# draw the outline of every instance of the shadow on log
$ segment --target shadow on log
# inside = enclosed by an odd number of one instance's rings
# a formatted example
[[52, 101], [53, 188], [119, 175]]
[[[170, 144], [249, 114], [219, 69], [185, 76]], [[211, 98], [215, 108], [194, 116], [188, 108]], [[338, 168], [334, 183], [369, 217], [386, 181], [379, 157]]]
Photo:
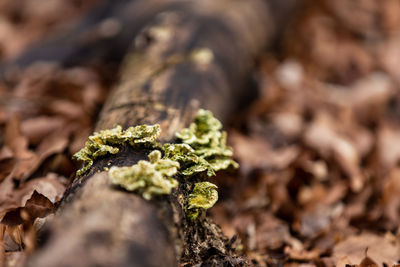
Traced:
[[[125, 55], [121, 78], [104, 106], [97, 124], [96, 130], [111, 128], [119, 124], [125, 128], [133, 125], [160, 123], [162, 130], [161, 141], [173, 141], [175, 132], [189, 125], [199, 108], [210, 109], [223, 123], [248, 95], [244, 86], [255, 57], [272, 38], [277, 31], [276, 22], [295, 3], [290, 1], [277, 5], [272, 11], [267, 1], [254, 0], [198, 1], [143, 1], [139, 3], [150, 10], [156, 6], [156, 12], [147, 12], [146, 24], [135, 39], [129, 53]], [[42, 247], [30, 260], [30, 266], [179, 266], [243, 266], [250, 265], [247, 261], [236, 254], [229, 241], [215, 224], [203, 214], [193, 221], [186, 219], [183, 207], [183, 198], [188, 195], [191, 188], [185, 181], [180, 181], [180, 187], [170, 195], [147, 201], [136, 195], [111, 186], [107, 173], [102, 171], [105, 167], [131, 165], [146, 157], [148, 151], [135, 151], [126, 145], [115, 155], [109, 155], [97, 160], [88, 173], [74, 180], [66, 192], [57, 215], [48, 227]]]

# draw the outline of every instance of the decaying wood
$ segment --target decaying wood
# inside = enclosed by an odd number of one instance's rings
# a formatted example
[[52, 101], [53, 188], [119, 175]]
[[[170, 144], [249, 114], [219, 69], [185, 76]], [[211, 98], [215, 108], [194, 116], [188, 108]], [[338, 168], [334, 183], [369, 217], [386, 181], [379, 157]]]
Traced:
[[[222, 121], [226, 121], [229, 115], [247, 95], [243, 87], [254, 57], [268, 42], [277, 28], [274, 22], [294, 3], [287, 1], [288, 5], [277, 5], [272, 12], [266, 2], [255, 0], [229, 0], [223, 1], [206, 0], [202, 1], [169, 1], [169, 7], [157, 13], [136, 38], [130, 53], [126, 55], [121, 79], [102, 110], [96, 129], [107, 129], [119, 124], [125, 127], [134, 125], [160, 123], [162, 130], [161, 141], [171, 141], [176, 131], [189, 125], [199, 107], [209, 109]], [[229, 266], [244, 265], [245, 261], [237, 256], [217, 226], [204, 216], [194, 221], [186, 220], [183, 208], [183, 199], [189, 189], [182, 180], [178, 189], [168, 196], [146, 201], [139, 196], [119, 189], [110, 185], [107, 173], [103, 171], [104, 167], [130, 165], [146, 157], [148, 151], [134, 151], [130, 146], [123, 146], [118, 154], [107, 156], [97, 161], [87, 174], [75, 180], [68, 189], [56, 217], [48, 229], [43, 246], [30, 261], [32, 266], [175, 266], [179, 263], [191, 266], [197, 264], [216, 266]], [[152, 1], [142, 1], [151, 6]]]

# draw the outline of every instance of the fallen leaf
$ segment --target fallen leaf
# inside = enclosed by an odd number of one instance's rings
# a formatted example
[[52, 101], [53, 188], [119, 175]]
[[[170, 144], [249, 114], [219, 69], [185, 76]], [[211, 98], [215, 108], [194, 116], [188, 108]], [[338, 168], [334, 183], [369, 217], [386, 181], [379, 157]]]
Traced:
[[378, 159], [381, 166], [386, 170], [390, 169], [397, 164], [400, 160], [400, 127], [392, 124], [385, 124], [378, 128], [377, 139], [377, 149]]
[[289, 246], [286, 246], [284, 250], [285, 254], [287, 254], [288, 255], [290, 259], [295, 260], [307, 261], [311, 260], [316, 259], [319, 257], [320, 253], [317, 249], [309, 250], [311, 251], [301, 250], [301, 251], [294, 249]]
[[320, 113], [317, 117], [307, 128], [304, 134], [303, 139], [306, 145], [315, 150], [324, 158], [328, 160], [333, 159], [340, 165], [344, 173], [348, 175], [350, 179], [350, 185], [353, 191], [357, 192], [361, 190], [364, 185], [364, 178], [360, 169], [360, 158], [357, 150], [354, 145], [349, 139], [337, 132], [332, 121], [332, 118], [327, 113]]
[[387, 178], [384, 183], [382, 197], [382, 207], [387, 218], [388, 218], [392, 221], [395, 226], [400, 222], [400, 216], [399, 212], [400, 204], [400, 167], [392, 170]]
[[65, 122], [64, 122], [62, 117], [39, 116], [24, 120], [21, 124], [21, 128], [22, 134], [28, 138], [30, 144], [35, 145], [39, 144], [44, 138], [62, 127]]
[[357, 236], [351, 236], [335, 245], [333, 252], [333, 256], [338, 260], [346, 256], [351, 263], [361, 262], [365, 256], [365, 251], [368, 247], [368, 257], [379, 264], [385, 263], [389, 266], [396, 264], [400, 259], [400, 248], [399, 244], [380, 236], [370, 233], [363, 233]]
[[12, 188], [13, 185], [9, 178], [6, 183], [3, 182], [0, 186], [6, 193], [0, 194], [0, 218], [9, 210], [25, 206], [27, 200], [31, 198], [34, 191], [43, 195], [47, 198], [53, 203], [55, 203], [60, 200], [65, 190], [65, 185], [60, 182], [60, 179], [66, 179], [60, 177], [53, 173], [49, 173], [44, 177], [36, 178], [22, 185], [17, 189]]
[[257, 169], [273, 169], [278, 170], [286, 167], [295, 160], [299, 153], [297, 146], [289, 146], [277, 149], [272, 149], [262, 137], [256, 136], [247, 137], [237, 132], [232, 132], [230, 135], [230, 140], [235, 152], [235, 156], [241, 163], [241, 168], [244, 173]]
[[32, 195], [27, 201], [23, 207], [20, 207], [7, 211], [1, 221], [1, 223], [11, 227], [16, 226], [20, 224], [27, 223], [33, 224], [34, 220], [37, 218], [42, 218], [53, 212], [54, 212], [55, 208], [54, 204], [46, 197], [39, 193], [35, 190]]

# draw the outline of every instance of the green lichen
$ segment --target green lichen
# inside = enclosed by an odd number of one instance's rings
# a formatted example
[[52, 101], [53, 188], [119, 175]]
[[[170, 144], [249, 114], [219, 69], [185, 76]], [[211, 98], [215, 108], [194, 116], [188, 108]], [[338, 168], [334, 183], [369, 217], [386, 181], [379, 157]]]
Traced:
[[135, 165], [128, 167], [112, 167], [109, 171], [109, 175], [112, 183], [120, 186], [129, 191], [134, 191], [140, 193], [145, 199], [150, 200], [155, 195], [170, 194], [172, 189], [178, 186], [178, 181], [171, 177], [177, 173], [180, 166], [178, 162], [168, 159], [161, 158], [161, 151], [155, 150], [148, 155], [150, 161], [141, 160]]
[[[189, 176], [199, 173], [205, 172], [209, 177], [214, 176], [216, 171], [229, 168], [230, 167], [237, 168], [238, 164], [231, 159], [233, 152], [231, 147], [227, 146], [226, 142], [227, 136], [226, 132], [222, 131], [222, 124], [213, 115], [210, 111], [200, 109], [193, 122], [188, 129], [186, 128], [176, 134], [176, 136], [180, 142], [191, 147], [190, 155], [190, 159], [194, 159], [196, 155], [198, 157], [190, 162], [193, 164], [184, 165], [188, 167], [181, 171], [184, 175]], [[175, 156], [181, 152], [177, 149], [173, 155]]]
[[85, 147], [72, 156], [78, 160], [83, 161], [83, 167], [77, 171], [77, 176], [81, 176], [90, 169], [96, 159], [107, 154], [115, 154], [119, 152], [118, 146], [128, 142], [131, 146], [140, 145], [145, 145], [156, 146], [155, 142], [161, 133], [160, 127], [157, 123], [156, 125], [141, 125], [134, 127], [130, 127], [124, 131], [119, 125], [112, 129], [103, 130], [99, 132], [95, 132], [92, 136], [89, 136], [89, 140], [85, 143]]
[[189, 127], [184, 129], [176, 134], [177, 138], [178, 138], [184, 143], [196, 146], [201, 145], [205, 145], [210, 143], [212, 139], [218, 138], [221, 134], [220, 129], [222, 128], [222, 124], [213, 116], [212, 112], [206, 110], [200, 109], [197, 114], [193, 122]]
[[200, 182], [195, 184], [194, 188], [188, 199], [188, 214], [189, 218], [194, 219], [198, 216], [200, 209], [204, 209], [205, 210], [210, 208], [214, 206], [218, 199], [218, 194], [216, 185], [209, 182]]
[[[195, 179], [186, 179], [185, 183], [191, 184], [195, 181], [199, 181], [206, 176], [214, 176], [216, 171], [238, 167], [237, 163], [231, 159], [233, 152], [231, 147], [226, 144], [227, 136], [226, 132], [222, 131], [222, 124], [215, 118], [211, 112], [200, 109], [192, 124], [176, 134], [177, 143], [172, 144], [168, 143], [161, 147], [156, 141], [161, 131], [159, 125], [143, 125], [131, 127], [124, 131], [121, 126], [99, 132], [89, 137], [84, 148], [73, 156], [84, 162], [82, 169], [78, 170], [77, 175], [82, 175], [91, 167], [97, 158], [105, 155], [118, 153], [120, 144], [128, 143], [133, 146], [144, 145], [158, 149], [153, 151], [148, 155], [149, 161], [142, 160], [133, 166], [123, 167], [110, 167], [109, 172], [111, 182], [124, 188], [129, 191], [134, 191], [140, 194], [146, 199], [150, 199], [156, 195], [170, 194], [172, 189], [178, 186], [178, 181], [173, 178], [177, 176], [191, 177]], [[185, 208], [189, 218], [196, 219], [201, 210], [210, 209], [216, 202], [218, 198], [217, 186], [209, 182], [197, 182], [194, 187], [186, 202]]]
[[183, 175], [188, 176], [192, 175], [196, 173], [201, 173], [205, 172], [209, 176], [214, 176], [215, 174], [214, 170], [209, 162], [196, 154], [194, 149], [190, 145], [186, 144], [165, 144], [163, 147], [165, 157], [174, 160], [178, 161], [181, 165], [180, 171]]

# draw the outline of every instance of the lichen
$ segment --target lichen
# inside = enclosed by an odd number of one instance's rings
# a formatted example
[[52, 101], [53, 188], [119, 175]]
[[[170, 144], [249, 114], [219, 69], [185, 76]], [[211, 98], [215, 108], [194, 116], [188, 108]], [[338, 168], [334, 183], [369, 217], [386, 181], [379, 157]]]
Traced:
[[178, 186], [178, 181], [172, 177], [177, 173], [180, 166], [178, 162], [168, 159], [161, 158], [161, 151], [155, 150], [148, 155], [150, 161], [141, 160], [135, 165], [128, 167], [112, 167], [109, 171], [109, 175], [112, 183], [120, 186], [129, 191], [134, 191], [140, 193], [145, 199], [150, 200], [155, 195], [170, 194], [172, 189]]
[[107, 154], [115, 154], [119, 152], [118, 146], [128, 142], [131, 146], [148, 144], [152, 147], [156, 145], [155, 141], [161, 133], [160, 127], [157, 123], [156, 125], [141, 125], [134, 127], [130, 127], [124, 131], [119, 125], [114, 128], [100, 131], [101, 132], [96, 132], [91, 136], [89, 136], [89, 140], [85, 143], [85, 147], [72, 156], [78, 160], [83, 161], [83, 167], [77, 171], [77, 176], [81, 176], [90, 169], [96, 159]]
[[196, 173], [201, 173], [205, 172], [209, 177], [216, 175], [210, 163], [206, 160], [196, 154], [194, 149], [190, 145], [186, 144], [165, 144], [163, 147], [165, 157], [174, 160], [178, 161], [181, 165], [181, 169], [180, 170], [181, 174], [186, 176], [190, 176]]
[[200, 182], [195, 184], [194, 188], [188, 199], [188, 215], [191, 220], [197, 218], [200, 208], [205, 210], [211, 208], [217, 202], [218, 198], [217, 186], [209, 182]]
[[192, 53], [190, 55], [190, 59], [199, 64], [200, 64], [204, 65], [209, 64], [213, 61], [214, 57], [213, 51], [211, 49], [207, 48], [199, 48], [192, 51]]
[[[231, 158], [233, 154], [232, 148], [226, 145], [227, 135], [225, 131], [221, 131], [222, 125], [213, 115], [210, 111], [200, 109], [193, 122], [190, 127], [182, 130], [176, 134], [177, 139], [184, 144], [188, 145], [191, 149], [190, 153], [191, 153], [190, 159], [194, 159], [197, 156], [196, 160], [192, 160], [190, 164], [182, 171], [183, 174], [189, 176], [206, 171], [207, 176], [211, 177], [215, 175], [215, 171], [226, 169], [230, 167], [237, 168], [238, 164], [234, 161]], [[174, 155], [179, 154], [180, 150], [176, 150]]]
[[185, 208], [188, 218], [195, 219], [201, 211], [212, 207], [216, 202], [218, 198], [217, 186], [207, 181], [200, 182], [205, 176], [210, 177], [214, 176], [216, 171], [231, 168], [237, 168], [238, 164], [231, 159], [233, 152], [231, 147], [226, 144], [227, 136], [226, 132], [222, 131], [222, 124], [215, 118], [211, 112], [201, 109], [190, 126], [176, 133], [177, 143], [167, 143], [162, 146], [156, 141], [161, 131], [159, 125], [142, 125], [128, 128], [124, 132], [121, 126], [99, 132], [89, 137], [84, 148], [74, 155], [75, 158], [84, 161], [83, 167], [76, 174], [82, 176], [93, 164], [95, 159], [104, 155], [118, 153], [120, 144], [128, 143], [132, 146], [145, 145], [156, 149], [148, 155], [149, 161], [141, 160], [133, 166], [121, 167], [110, 167], [109, 172], [111, 182], [124, 188], [129, 191], [134, 191], [140, 194], [146, 199], [150, 199], [156, 195], [170, 194], [172, 189], [178, 186], [178, 181], [173, 178], [179, 176], [194, 178], [183, 180], [191, 186], [196, 182], [192, 192], [186, 201]]

